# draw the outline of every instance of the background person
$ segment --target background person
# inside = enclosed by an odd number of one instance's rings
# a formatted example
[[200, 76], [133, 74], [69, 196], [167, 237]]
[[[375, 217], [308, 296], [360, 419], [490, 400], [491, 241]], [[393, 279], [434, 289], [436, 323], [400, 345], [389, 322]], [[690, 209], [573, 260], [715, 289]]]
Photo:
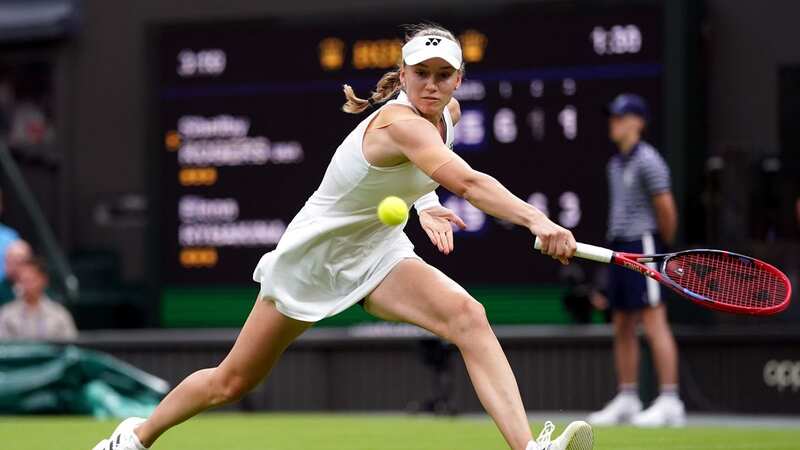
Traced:
[[[638, 426], [679, 426], [685, 424], [685, 410], [678, 391], [678, 357], [676, 344], [668, 322], [666, 309], [662, 302], [663, 292], [658, 282], [617, 265], [610, 265], [607, 295], [612, 314], [614, 337], [613, 351], [618, 382], [618, 395], [601, 410], [590, 415], [587, 421], [596, 425], [609, 425], [630, 422]], [[677, 226], [677, 213], [670, 186], [670, 174], [668, 166], [655, 148], [641, 139], [649, 116], [646, 101], [636, 94], [620, 94], [608, 105], [610, 138], [619, 151], [612, 156], [607, 166], [610, 203], [607, 236], [611, 250], [622, 252], [650, 254], [664, 252], [666, 246], [673, 242]], [[637, 327], [641, 322], [652, 351], [660, 386], [660, 394], [648, 409], [643, 412], [638, 393], [638, 372], [640, 355]], [[595, 304], [602, 304], [601, 295], [595, 294]]]
[[17, 275], [20, 290], [19, 297], [0, 308], [0, 339], [47, 340], [72, 340], [77, 337], [78, 332], [73, 319], [68, 310], [58, 303], [50, 299], [45, 293], [48, 286], [49, 280], [45, 263], [40, 258], [34, 258], [20, 265]]

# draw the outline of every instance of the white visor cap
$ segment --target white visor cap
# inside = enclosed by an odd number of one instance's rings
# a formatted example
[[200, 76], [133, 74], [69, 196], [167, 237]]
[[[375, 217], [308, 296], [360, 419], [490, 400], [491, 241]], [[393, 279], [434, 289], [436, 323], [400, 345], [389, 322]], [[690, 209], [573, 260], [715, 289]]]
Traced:
[[449, 39], [438, 36], [425, 35], [415, 37], [406, 43], [402, 48], [403, 61], [408, 65], [414, 65], [426, 60], [433, 58], [440, 58], [444, 60], [457, 70], [461, 68], [462, 62], [462, 54], [461, 49], [457, 43]]

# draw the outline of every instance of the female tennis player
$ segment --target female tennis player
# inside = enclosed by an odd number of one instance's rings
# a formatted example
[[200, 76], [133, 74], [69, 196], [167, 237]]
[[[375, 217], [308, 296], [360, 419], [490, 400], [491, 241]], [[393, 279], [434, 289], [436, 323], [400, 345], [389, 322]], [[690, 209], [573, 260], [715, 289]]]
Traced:
[[453, 94], [461, 83], [463, 72], [462, 51], [453, 34], [437, 26], [419, 25], [409, 31], [398, 70], [384, 74], [368, 101], [356, 97], [349, 86], [345, 86], [345, 112], [357, 113], [395, 97], [370, 114], [345, 139], [334, 154], [319, 187], [290, 224], [275, 250], [264, 255], [254, 270], [254, 279], [261, 284], [258, 298], [231, 351], [219, 366], [194, 372], [169, 393], [147, 420], [133, 417], [122, 422], [107, 440], [100, 442], [94, 450], [139, 450], [151, 446], [163, 432], [207, 409], [238, 400], [267, 376], [287, 346], [318, 320], [332, 316], [363, 300], [364, 309], [379, 318], [416, 324], [457, 345], [480, 400], [513, 450], [580, 450], [592, 448], [592, 430], [585, 422], [573, 422], [559, 437], [550, 442], [554, 426], [549, 422], [534, 442], [516, 381], [506, 358], [488, 322], [482, 305], [451, 279], [416, 256], [402, 227], [387, 227], [376, 218], [376, 206], [386, 196], [395, 195], [416, 206], [422, 226], [433, 244], [446, 255], [454, 249], [451, 223], [464, 228], [464, 222], [451, 211], [440, 206], [434, 190], [439, 184], [489, 214], [527, 228], [543, 242], [542, 252], [566, 264], [577, 248], [572, 233], [552, 222], [537, 209], [513, 195], [496, 180], [473, 169], [449, 148], [453, 141], [453, 127], [461, 113]]

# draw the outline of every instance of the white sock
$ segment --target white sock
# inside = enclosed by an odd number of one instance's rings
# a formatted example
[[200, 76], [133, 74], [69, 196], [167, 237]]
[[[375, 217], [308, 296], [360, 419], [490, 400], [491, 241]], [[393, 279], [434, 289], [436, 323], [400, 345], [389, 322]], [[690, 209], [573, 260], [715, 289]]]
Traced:
[[131, 433], [133, 437], [134, 443], [136, 445], [138, 450], [148, 450], [148, 447], [145, 447], [141, 442], [136, 434], [132, 429]]
[[540, 450], [540, 449], [537, 443], [532, 440], [527, 444], [526, 450]]
[[625, 396], [638, 397], [638, 384], [634, 383], [626, 384], [620, 384], [618, 388], [618, 392], [621, 396]]
[[660, 391], [660, 395], [664, 397], [679, 399], [678, 392], [678, 384], [666, 384], [661, 386]]

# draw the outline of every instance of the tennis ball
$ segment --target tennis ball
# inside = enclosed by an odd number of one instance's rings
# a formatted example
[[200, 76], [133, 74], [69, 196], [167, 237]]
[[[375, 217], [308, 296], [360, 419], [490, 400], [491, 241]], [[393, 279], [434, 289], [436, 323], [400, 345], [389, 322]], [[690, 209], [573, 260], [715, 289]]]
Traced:
[[408, 218], [408, 207], [404, 200], [395, 196], [390, 196], [383, 199], [378, 206], [377, 213], [379, 220], [386, 225], [393, 226], [402, 224]]

